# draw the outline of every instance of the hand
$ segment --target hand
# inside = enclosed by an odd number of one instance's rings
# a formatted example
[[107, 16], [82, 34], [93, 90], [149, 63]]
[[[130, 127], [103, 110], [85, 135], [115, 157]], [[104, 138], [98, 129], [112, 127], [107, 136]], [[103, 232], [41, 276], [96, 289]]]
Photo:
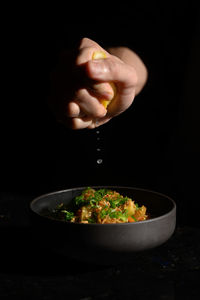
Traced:
[[[49, 102], [58, 120], [73, 129], [94, 128], [100, 126], [126, 110], [132, 103], [135, 97], [138, 79], [135, 68], [131, 65], [126, 63], [116, 56], [112, 55], [92, 40], [85, 38], [81, 40], [77, 55], [73, 53], [70, 54], [65, 52], [61, 56], [60, 61], [56, 69], [52, 74], [52, 85], [51, 94], [49, 98]], [[92, 60], [92, 56], [95, 51], [102, 51], [107, 55], [105, 59]], [[106, 109], [99, 101], [101, 99], [111, 100], [114, 95], [114, 98]], [[114, 82], [116, 89], [115, 97], [114, 92], [109, 82]]]

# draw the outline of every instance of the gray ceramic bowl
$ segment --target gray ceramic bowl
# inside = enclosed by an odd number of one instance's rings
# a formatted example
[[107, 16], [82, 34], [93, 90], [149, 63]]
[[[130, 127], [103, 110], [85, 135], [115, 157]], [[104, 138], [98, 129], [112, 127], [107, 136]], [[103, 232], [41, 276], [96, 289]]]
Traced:
[[149, 220], [132, 223], [112, 224], [80, 224], [53, 220], [45, 216], [46, 212], [55, 208], [60, 203], [69, 204], [73, 198], [80, 194], [85, 187], [76, 188], [58, 191], [40, 196], [33, 200], [30, 204], [33, 219], [33, 227], [35, 236], [41, 244], [54, 251], [82, 261], [90, 262], [94, 262], [99, 264], [124, 262], [132, 255], [136, 252], [154, 248], [166, 242], [172, 235], [175, 229], [176, 223], [176, 204], [172, 199], [163, 194], [147, 190], [129, 187], [105, 186], [95, 186], [94, 189], [105, 188], [109, 188], [117, 191], [123, 195], [128, 196], [135, 200], [139, 205], [145, 205], [151, 217]]

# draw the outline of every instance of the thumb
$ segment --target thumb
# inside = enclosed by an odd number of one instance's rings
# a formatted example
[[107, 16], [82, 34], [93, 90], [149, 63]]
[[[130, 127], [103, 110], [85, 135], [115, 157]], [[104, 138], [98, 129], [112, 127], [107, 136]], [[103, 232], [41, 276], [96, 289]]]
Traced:
[[124, 88], [128, 88], [137, 84], [137, 76], [134, 68], [131, 66], [121, 61], [121, 60], [116, 57], [112, 57], [114, 56], [108, 58], [102, 59], [91, 60], [87, 62], [86, 66], [86, 70], [90, 78], [101, 82], [113, 82], [117, 84], [119, 84]]

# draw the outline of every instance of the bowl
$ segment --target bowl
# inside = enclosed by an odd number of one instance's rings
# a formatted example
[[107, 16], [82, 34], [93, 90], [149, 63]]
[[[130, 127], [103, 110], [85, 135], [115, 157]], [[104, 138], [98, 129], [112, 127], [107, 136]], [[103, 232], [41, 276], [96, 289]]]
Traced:
[[88, 224], [65, 222], [52, 219], [47, 216], [47, 212], [53, 210], [58, 204], [63, 203], [68, 205], [72, 201], [74, 197], [78, 196], [87, 187], [82, 187], [74, 188], [53, 192], [39, 196], [31, 201], [30, 206], [34, 236], [39, 244], [58, 254], [62, 254], [77, 260], [100, 264], [118, 263], [127, 261], [134, 253], [154, 248], [159, 246], [166, 242], [171, 237], [174, 232], [176, 224], [176, 205], [173, 199], [163, 194], [153, 191], [131, 187], [113, 186], [91, 186], [95, 189], [106, 188], [114, 190], [123, 195], [131, 198], [140, 205], [145, 205], [147, 208], [147, 213], [150, 214], [150, 219], [132, 223], [108, 224]]

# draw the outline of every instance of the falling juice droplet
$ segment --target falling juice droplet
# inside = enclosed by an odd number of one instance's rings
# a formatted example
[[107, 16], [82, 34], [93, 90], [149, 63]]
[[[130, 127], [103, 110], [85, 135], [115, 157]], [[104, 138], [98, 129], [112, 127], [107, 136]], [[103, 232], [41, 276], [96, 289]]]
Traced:
[[[97, 145], [96, 150], [98, 154], [99, 152], [98, 156], [102, 150], [101, 147], [101, 142], [100, 131], [98, 128], [96, 131], [96, 139], [97, 143], [96, 147]], [[97, 158], [96, 161], [97, 165], [99, 166], [103, 164], [103, 159], [101, 158]]]
[[100, 132], [99, 130], [96, 130], [97, 138], [96, 137], [97, 141], [100, 141], [100, 136], [99, 138]]
[[97, 164], [99, 165], [103, 163], [103, 159], [97, 159]]

